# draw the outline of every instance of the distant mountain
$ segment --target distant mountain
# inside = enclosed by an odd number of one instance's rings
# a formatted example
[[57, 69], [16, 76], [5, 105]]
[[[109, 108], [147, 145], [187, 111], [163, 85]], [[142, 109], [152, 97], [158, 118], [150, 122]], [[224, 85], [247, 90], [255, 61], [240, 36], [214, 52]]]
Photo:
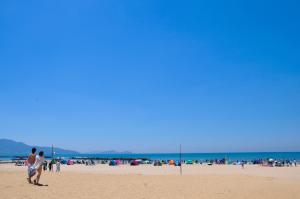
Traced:
[[[32, 148], [35, 147], [36, 147], [38, 151], [44, 151], [46, 155], [51, 155], [52, 151], [52, 148], [50, 147], [36, 146], [32, 146], [25, 144], [21, 142], [17, 142], [12, 140], [6, 139], [0, 139], [0, 155], [26, 155], [30, 153]], [[62, 149], [60, 148], [55, 148], [54, 146], [54, 150], [55, 154], [59, 155], [60, 154], [79, 154], [79, 153], [75, 151]]]
[[114, 150], [111, 150], [107, 151], [94, 151], [89, 153], [94, 154], [132, 154], [132, 152], [128, 151], [121, 151], [119, 152]]

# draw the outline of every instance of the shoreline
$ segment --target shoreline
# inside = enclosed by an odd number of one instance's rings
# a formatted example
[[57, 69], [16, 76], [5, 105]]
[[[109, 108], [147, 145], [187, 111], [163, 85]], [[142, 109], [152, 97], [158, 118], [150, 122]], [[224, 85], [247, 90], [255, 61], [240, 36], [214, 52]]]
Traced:
[[123, 165], [111, 167], [107, 165], [97, 165], [93, 166], [77, 165], [62, 165], [61, 169], [61, 173], [50, 172], [46, 171], [42, 173], [41, 180], [42, 186], [37, 186], [30, 184], [26, 181], [27, 167], [21, 166], [15, 166], [11, 164], [0, 165], [0, 178], [5, 180], [0, 181], [1, 196], [4, 198], [17, 199], [38, 199], [42, 196], [46, 199], [65, 198], [84, 199], [88, 198], [93, 199], [103, 198], [118, 199], [122, 198], [127, 199], [181, 199], [185, 198], [194, 199], [204, 198], [211, 199], [283, 199], [291, 199], [298, 198], [300, 194], [300, 167], [262, 167], [254, 165], [246, 166], [244, 170], [241, 167], [232, 165], [214, 165], [210, 166], [200, 165], [183, 165], [183, 175], [179, 175], [179, 167], [164, 165], [160, 167], [155, 167], [148, 165], [131, 166], [127, 165]]
[[[218, 152], [206, 153], [182, 153], [182, 160], [197, 160], [202, 161], [207, 160], [222, 159], [224, 158], [232, 161], [241, 160], [251, 161], [257, 159], [267, 159], [271, 158], [281, 160], [291, 160], [295, 159], [300, 162], [300, 152], [294, 151], [292, 152], [222, 152], [216, 153]], [[75, 154], [55, 154], [55, 157], [58, 158], [63, 157], [67, 159], [77, 158], [82, 159], [137, 159], [160, 160], [172, 160], [170, 159], [179, 160], [180, 158], [180, 153], [110, 153], [112, 154], [106, 153], [91, 153], [93, 154], [85, 153], [77, 153]], [[5, 154], [0, 155], [0, 160], [2, 159], [6, 160], [11, 159], [25, 158], [29, 155], [26, 153], [24, 154], [19, 154], [3, 155]], [[52, 158], [51, 154], [46, 153], [46, 158]]]

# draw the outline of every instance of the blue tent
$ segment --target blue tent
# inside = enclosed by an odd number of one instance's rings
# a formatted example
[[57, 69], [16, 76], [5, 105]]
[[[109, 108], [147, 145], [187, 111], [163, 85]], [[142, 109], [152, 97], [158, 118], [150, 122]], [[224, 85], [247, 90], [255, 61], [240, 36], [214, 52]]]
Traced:
[[109, 166], [117, 166], [117, 162], [115, 160], [111, 160], [109, 163]]

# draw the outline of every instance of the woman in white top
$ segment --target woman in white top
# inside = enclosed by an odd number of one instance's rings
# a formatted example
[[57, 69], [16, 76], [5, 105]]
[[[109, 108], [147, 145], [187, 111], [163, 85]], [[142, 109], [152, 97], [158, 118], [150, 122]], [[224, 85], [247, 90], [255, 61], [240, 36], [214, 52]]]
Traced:
[[36, 156], [36, 158], [35, 162], [30, 168], [30, 177], [33, 177], [37, 172], [38, 174], [35, 180], [34, 179], [34, 184], [38, 184], [39, 182], [39, 181], [41, 174], [42, 170], [42, 166], [45, 160], [44, 157], [44, 153], [45, 152], [41, 151], [38, 153], [40, 154]]

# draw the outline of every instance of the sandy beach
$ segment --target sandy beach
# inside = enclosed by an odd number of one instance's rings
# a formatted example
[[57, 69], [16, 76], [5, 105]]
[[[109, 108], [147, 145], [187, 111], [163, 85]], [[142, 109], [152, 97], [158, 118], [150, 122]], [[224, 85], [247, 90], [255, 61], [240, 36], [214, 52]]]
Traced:
[[47, 199], [56, 198], [71, 198], [75, 199], [88, 198], [128, 198], [132, 199], [139, 198], [188, 198], [195, 199], [201, 198], [216, 199], [220, 198], [229, 199], [251, 198], [262, 199], [283, 199], [293, 199], [300, 198], [300, 167], [294, 167], [274, 168], [251, 165], [247, 165], [244, 170], [240, 166], [226, 165], [215, 165], [211, 166], [203, 165], [183, 165], [183, 175], [179, 176], [179, 167], [169, 166], [155, 167], [151, 165], [130, 166], [124, 165], [113, 167], [106, 165], [87, 166], [83, 165], [62, 166], [62, 173], [55, 173], [43, 172], [41, 182], [44, 186], [34, 186], [26, 182], [26, 167], [17, 167], [11, 164], [0, 165], [0, 174], [1, 180], [0, 184], [1, 198], [10, 199], [21, 199], [25, 198], [32, 199], [43, 198]]

